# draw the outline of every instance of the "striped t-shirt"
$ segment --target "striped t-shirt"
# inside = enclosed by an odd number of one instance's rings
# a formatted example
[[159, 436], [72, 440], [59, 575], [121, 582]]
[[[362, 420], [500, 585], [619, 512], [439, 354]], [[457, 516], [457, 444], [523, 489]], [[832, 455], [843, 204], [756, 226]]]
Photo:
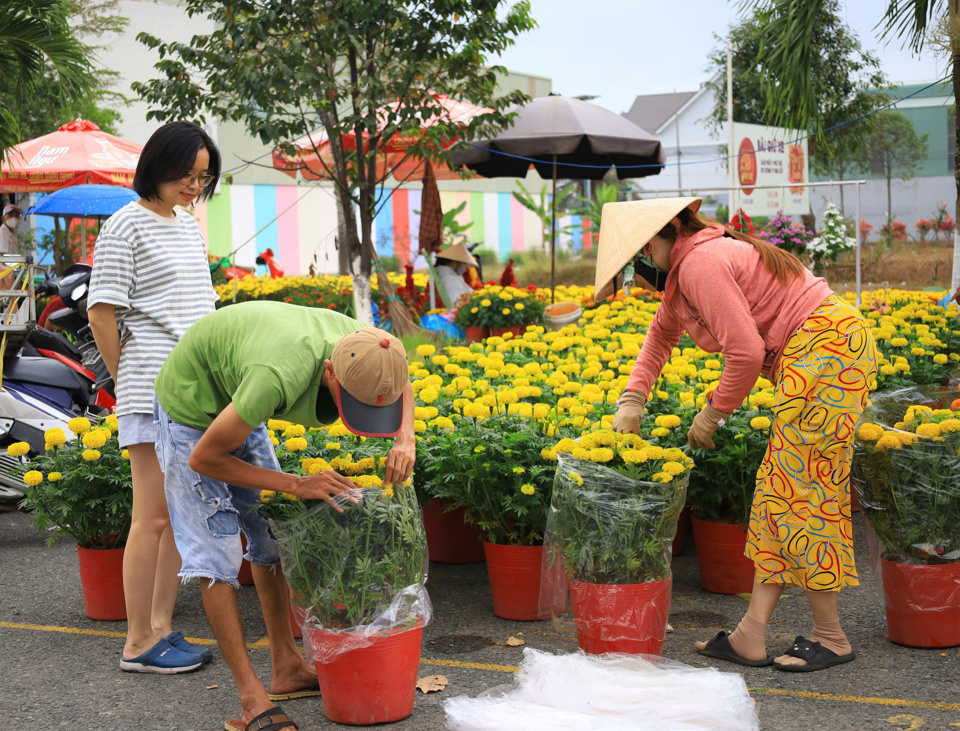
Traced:
[[165, 218], [132, 201], [111, 217], [103, 226], [96, 242], [88, 307], [101, 302], [114, 305], [121, 330], [121, 351], [119, 365], [116, 414], [153, 413], [154, 381], [167, 356], [187, 329], [201, 317], [213, 311], [217, 297], [212, 286], [205, 244], [196, 222], [187, 212], [177, 209], [175, 218]]

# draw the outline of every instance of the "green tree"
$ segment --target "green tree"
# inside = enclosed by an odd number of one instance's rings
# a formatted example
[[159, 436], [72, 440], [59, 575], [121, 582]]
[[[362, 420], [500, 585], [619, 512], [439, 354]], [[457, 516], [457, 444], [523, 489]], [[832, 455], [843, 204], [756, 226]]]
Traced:
[[577, 197], [579, 204], [572, 208], [571, 212], [582, 217], [586, 222], [586, 230], [595, 235], [599, 235], [601, 221], [602, 209], [606, 203], [624, 200], [623, 186], [615, 183], [600, 183], [594, 190], [594, 197], [589, 198], [583, 197]]
[[[825, 0], [814, 19], [811, 32], [810, 77], [817, 100], [817, 124], [825, 129], [861, 116], [883, 104], [885, 99], [875, 91], [886, 82], [878, 58], [863, 48], [857, 36], [841, 19], [837, 0]], [[772, 8], [758, 10], [730, 28], [727, 38], [714, 35], [719, 44], [710, 53], [708, 69], [714, 80], [708, 84], [714, 89], [715, 104], [707, 121], [715, 131], [726, 122], [726, 42], [732, 41], [736, 49], [733, 54], [733, 120], [742, 123], [778, 126], [778, 120], [767, 111], [765, 91], [771, 73], [761, 52], [766, 46], [766, 29], [780, 10], [775, 2]], [[854, 165], [864, 161], [862, 152], [867, 133], [863, 126], [847, 125], [810, 141], [810, 164], [817, 172], [837, 173], [840, 178]]]
[[[205, 15], [216, 23], [215, 32], [194, 36], [189, 43], [165, 43], [145, 32], [137, 38], [160, 53], [160, 78], [133, 87], [153, 108], [148, 116], [158, 119], [191, 118], [203, 122], [206, 116], [240, 122], [264, 142], [290, 149], [291, 141], [322, 128], [313, 139], [330, 139], [331, 161], [324, 164], [326, 176], [335, 182], [342, 225], [340, 243], [353, 280], [357, 317], [371, 322], [369, 282], [374, 249], [371, 234], [373, 218], [384, 201], [382, 186], [391, 169], [384, 169], [381, 150], [397, 133], [410, 135], [409, 158], [444, 160], [441, 143], [458, 135], [466, 139], [495, 135], [510, 119], [503, 109], [528, 98], [519, 91], [497, 96], [496, 73], [505, 69], [487, 66], [487, 60], [512, 44], [516, 35], [534, 26], [525, 0], [501, 11], [498, 0], [294, 0], [278, 3], [238, 0], [211, 4], [206, 0], [183, 0], [188, 15]], [[433, 93], [464, 99], [491, 109], [461, 125], [441, 117]], [[359, 141], [355, 147], [344, 140], [350, 134]], [[421, 134], [424, 120], [435, 122]], [[353, 209], [359, 210], [359, 227]]]
[[[517, 185], [521, 190], [512, 192], [512, 197], [525, 208], [534, 213], [541, 222], [541, 232], [544, 251], [548, 250], [551, 234], [554, 209], [551, 196], [547, 192], [549, 186], [545, 184], [536, 198], [532, 192], [527, 190], [522, 182], [518, 180]], [[560, 187], [556, 192], [556, 211], [558, 220], [570, 204], [575, 184], [569, 183]], [[557, 228], [557, 235], [567, 231]]]
[[927, 133], [918, 136], [910, 120], [903, 113], [886, 111], [877, 114], [873, 134], [869, 141], [871, 152], [871, 164], [875, 171], [883, 175], [886, 180], [887, 198], [887, 218], [888, 228], [893, 219], [891, 184], [894, 177], [906, 180], [913, 176], [925, 160], [928, 154]]
[[31, 97], [46, 83], [49, 76], [57, 80], [57, 96], [64, 102], [81, 99], [92, 88], [91, 65], [88, 59], [88, 49], [76, 36], [67, 23], [71, 5], [63, 0], [19, 0], [5, 7], [0, 15], [0, 79], [11, 80], [13, 89], [3, 88], [4, 103], [0, 106], [0, 149], [5, 157], [8, 149], [23, 140], [23, 126], [16, 113], [15, 105]]
[[[818, 16], [833, 0], [739, 0], [740, 7], [750, 11], [761, 10], [765, 12], [764, 41], [755, 60], [770, 72], [764, 84], [765, 108], [778, 125], [813, 129], [818, 132], [825, 126], [819, 118], [815, 79], [810, 60], [816, 52], [814, 39]], [[957, 97], [960, 92], [960, 0], [886, 0], [886, 8], [878, 24], [883, 30], [884, 38], [900, 38], [904, 46], [918, 53], [923, 50], [926, 34], [938, 22], [947, 29], [944, 37], [950, 62], [954, 99], [954, 115], [956, 130], [960, 133], [960, 116], [956, 115]], [[960, 229], [955, 233], [952, 278], [952, 288], [960, 286]], [[956, 189], [955, 215], [960, 215], [960, 146], [956, 147], [954, 164]]]

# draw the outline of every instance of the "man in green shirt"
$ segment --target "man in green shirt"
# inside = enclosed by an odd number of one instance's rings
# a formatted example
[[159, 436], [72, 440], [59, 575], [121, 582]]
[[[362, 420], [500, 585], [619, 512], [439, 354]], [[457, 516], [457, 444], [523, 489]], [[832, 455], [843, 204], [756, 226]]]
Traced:
[[[304, 477], [282, 473], [263, 421], [274, 417], [309, 426], [329, 425], [339, 417], [348, 430], [365, 436], [396, 437], [386, 461], [385, 483], [400, 483], [410, 476], [415, 461], [414, 402], [404, 347], [395, 337], [333, 311], [260, 301], [229, 306], [203, 317], [188, 330], [170, 354], [156, 379], [155, 418], [159, 424], [156, 446], [165, 481], [165, 489], [175, 540], [183, 561], [179, 577], [200, 580], [204, 609], [240, 692], [242, 718], [227, 727], [293, 731], [292, 722], [271, 701], [318, 694], [315, 670], [306, 663], [295, 644], [290, 623], [288, 589], [281, 570], [277, 543], [264, 519], [254, 511], [261, 490], [281, 491], [306, 499], [323, 499], [342, 512], [335, 499], [339, 494], [356, 503], [355, 484], [331, 470]], [[248, 540], [247, 550], [270, 641], [273, 668], [269, 693], [254, 673], [245, 645], [235, 588], [242, 559], [240, 528]]]

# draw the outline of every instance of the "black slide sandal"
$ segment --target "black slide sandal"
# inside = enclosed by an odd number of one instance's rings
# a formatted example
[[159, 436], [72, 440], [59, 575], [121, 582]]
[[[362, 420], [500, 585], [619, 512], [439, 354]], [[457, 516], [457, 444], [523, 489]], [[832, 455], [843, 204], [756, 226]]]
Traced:
[[819, 671], [831, 667], [852, 661], [857, 658], [854, 652], [841, 656], [824, 647], [818, 642], [808, 640], [801, 636], [797, 636], [794, 645], [784, 654], [806, 660], [806, 665], [786, 665], [779, 663], [774, 663], [775, 668], [782, 671], [798, 673]]
[[716, 636], [707, 642], [706, 647], [697, 650], [699, 654], [712, 658], [724, 660], [749, 667], [764, 667], [772, 664], [774, 658], [770, 656], [761, 660], [749, 660], [742, 657], [734, 650], [729, 641], [726, 631], [720, 631]]

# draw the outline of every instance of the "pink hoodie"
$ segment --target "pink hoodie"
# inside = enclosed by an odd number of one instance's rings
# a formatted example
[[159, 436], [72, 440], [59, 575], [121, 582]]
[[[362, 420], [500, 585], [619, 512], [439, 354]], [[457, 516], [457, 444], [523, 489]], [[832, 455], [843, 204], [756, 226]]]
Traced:
[[724, 236], [723, 226], [715, 224], [690, 236], [678, 238], [671, 251], [671, 264], [663, 299], [651, 324], [626, 388], [648, 394], [683, 333], [687, 332], [699, 348], [708, 352], [724, 354], [724, 370], [712, 398], [713, 406], [723, 412], [732, 412], [740, 406], [762, 373], [772, 380], [774, 370], [787, 343], [812, 313], [832, 292], [825, 280], [814, 276], [810, 271], [784, 285], [763, 264], [758, 252], [751, 244]]

